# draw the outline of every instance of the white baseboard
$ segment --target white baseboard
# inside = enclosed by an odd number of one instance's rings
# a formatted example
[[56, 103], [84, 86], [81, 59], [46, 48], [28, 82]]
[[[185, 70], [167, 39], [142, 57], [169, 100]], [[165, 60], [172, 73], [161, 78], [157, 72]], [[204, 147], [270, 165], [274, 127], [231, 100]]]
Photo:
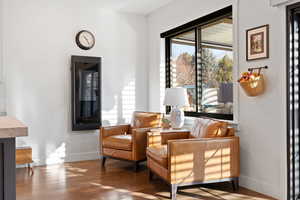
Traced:
[[74, 162], [79, 161], [92, 160], [96, 160], [100, 158], [99, 153], [100, 152], [87, 152], [83, 153], [74, 153], [67, 156], [66, 155], [65, 162]]
[[[64, 158], [57, 162], [53, 162], [50, 164], [46, 162], [47, 158], [33, 158], [34, 161], [33, 166], [43, 166], [47, 165], [60, 164], [66, 162], [73, 162], [89, 160], [97, 160], [101, 158], [99, 152], [85, 152], [83, 153], [77, 153], [67, 154]], [[25, 167], [25, 165], [23, 166], [21, 165], [17, 167]]]
[[[276, 185], [267, 183], [260, 180], [255, 179], [247, 176], [241, 175], [240, 178], [240, 186], [241, 186], [254, 191], [267, 195], [277, 199], [281, 199], [281, 197], [280, 190], [279, 192], [277, 187], [276, 189]], [[277, 192], [275, 192], [276, 190]]]

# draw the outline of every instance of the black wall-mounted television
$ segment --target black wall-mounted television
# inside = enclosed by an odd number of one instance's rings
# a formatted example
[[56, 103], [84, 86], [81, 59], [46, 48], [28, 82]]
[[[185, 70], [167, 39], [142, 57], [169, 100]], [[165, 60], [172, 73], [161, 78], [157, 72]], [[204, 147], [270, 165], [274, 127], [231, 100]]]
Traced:
[[101, 57], [72, 56], [71, 58], [72, 86], [72, 131], [87, 130], [93, 130], [98, 129], [101, 125]]

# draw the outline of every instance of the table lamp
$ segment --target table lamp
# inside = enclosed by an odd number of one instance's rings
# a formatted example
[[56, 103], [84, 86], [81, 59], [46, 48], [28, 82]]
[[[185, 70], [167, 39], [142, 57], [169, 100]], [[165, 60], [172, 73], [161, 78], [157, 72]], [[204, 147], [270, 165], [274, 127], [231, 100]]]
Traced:
[[181, 129], [184, 124], [184, 112], [181, 108], [185, 106], [189, 106], [187, 91], [185, 88], [166, 88], [165, 94], [164, 105], [171, 106], [170, 119], [171, 123], [171, 127], [174, 129]]

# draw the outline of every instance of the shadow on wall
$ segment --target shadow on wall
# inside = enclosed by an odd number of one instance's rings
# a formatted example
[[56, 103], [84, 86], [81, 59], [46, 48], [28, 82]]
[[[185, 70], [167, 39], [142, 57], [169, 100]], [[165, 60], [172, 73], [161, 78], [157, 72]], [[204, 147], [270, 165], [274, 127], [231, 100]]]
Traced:
[[[118, 58], [111, 61], [113, 69], [110, 69], [109, 75], [110, 79], [106, 81], [107, 85], [103, 84], [103, 91], [102, 100], [103, 104], [102, 111], [102, 122], [104, 126], [117, 124], [130, 123], [132, 116], [132, 114], [135, 110], [148, 111], [148, 91], [147, 87], [148, 85], [146, 59], [146, 42], [145, 38], [146, 30], [146, 26], [145, 19], [126, 13], [120, 13], [114, 19], [121, 25], [117, 27], [118, 33], [114, 37], [114, 42], [118, 43], [118, 48], [113, 49]], [[104, 57], [103, 67], [106, 65]], [[106, 77], [103, 76], [103, 82], [105, 82]], [[129, 38], [124, 36], [129, 35]], [[103, 69], [105, 74], [105, 67]], [[142, 30], [145, 34], [141, 33]], [[109, 93], [113, 92], [113, 94]]]
[[[29, 138], [17, 138], [17, 146], [31, 146], [33, 149], [33, 157], [36, 164], [41, 165], [62, 163], [66, 161], [72, 161], [72, 154], [78, 152], [82, 149], [86, 149], [86, 146], [92, 146], [88, 152], [98, 152], [98, 131], [84, 131], [76, 132], [66, 131], [70, 128], [70, 124], [69, 120], [62, 122], [56, 126], [51, 125], [44, 120], [40, 119], [28, 123], [29, 127], [29, 131], [34, 134], [29, 134]], [[106, 126], [118, 124], [130, 123], [132, 115], [136, 108], [136, 84], [135, 80], [132, 80], [127, 83], [122, 90], [113, 96], [113, 100], [107, 99], [105, 100], [110, 102], [104, 106], [102, 112], [103, 126]], [[44, 128], [49, 130], [48, 131], [53, 134], [48, 135], [37, 127], [36, 128], [36, 123], [41, 123], [46, 124]], [[43, 138], [37, 138], [35, 133], [45, 134]], [[61, 130], [64, 130], [70, 134], [61, 134]], [[70, 119], [71, 115], [66, 118]], [[104, 100], [107, 97], [103, 96]], [[64, 124], [64, 122], [69, 124]]]
[[[61, 114], [67, 117], [55, 125], [55, 126], [47, 121], [48, 116], [44, 119], [36, 117], [30, 124], [29, 122], [30, 132], [34, 133], [27, 138], [18, 139], [18, 146], [32, 146], [33, 150], [33, 156], [34, 160], [38, 165], [62, 163], [66, 161], [72, 161], [72, 154], [87, 148], [84, 146], [90, 146], [88, 152], [98, 152], [98, 131], [89, 131], [71, 132], [71, 109], [69, 108], [67, 112]], [[113, 95], [102, 95], [102, 100], [103, 104], [102, 109], [102, 124], [105, 126], [117, 124], [130, 123], [132, 117], [132, 113], [137, 109], [137, 102], [142, 100], [137, 100], [137, 94], [142, 96], [144, 91], [140, 94], [141, 88], [137, 89], [136, 85], [143, 85], [134, 78], [130, 78], [125, 85], [120, 78], [118, 85], [123, 87], [119, 87], [117, 92]], [[40, 127], [36, 127], [36, 123], [45, 124], [43, 131]], [[139, 110], [146, 110], [141, 107], [145, 108], [144, 103], [140, 102]], [[37, 138], [35, 134], [43, 134], [44, 138]], [[106, 81], [104, 76], [102, 82]], [[66, 93], [70, 92], [66, 88]], [[51, 116], [55, 119], [56, 116]], [[64, 132], [68, 134], [61, 134]], [[56, 119], [52, 122], [55, 123]], [[139, 79], [143, 79], [141, 76]], [[21, 109], [25, 108], [19, 107]]]
[[118, 95], [113, 96], [113, 100], [114, 104], [110, 110], [108, 110], [104, 108], [102, 111], [102, 125], [105, 126], [117, 124], [120, 124], [129, 123], [131, 119], [132, 114], [135, 110], [136, 100], [135, 81], [130, 81]]
[[[37, 62], [35, 54], [42, 54], [35, 49], [31, 51], [24, 51], [20, 60], [27, 69], [15, 66], [9, 69], [10, 78], [9, 105], [9, 113], [17, 117], [29, 126], [29, 137], [19, 138], [17, 142], [18, 146], [31, 146], [33, 150], [33, 157], [38, 164], [62, 162], [71, 158], [90, 158], [90, 155], [97, 155], [98, 147], [98, 131], [89, 131], [71, 132], [71, 80], [69, 55], [78, 54], [103, 57], [102, 70], [102, 118], [104, 126], [130, 122], [132, 113], [136, 110], [147, 111], [148, 105], [148, 99], [146, 61], [146, 20], [142, 17], [134, 15], [109, 12], [104, 12], [96, 16], [102, 19], [95, 19], [95, 16], [85, 16], [82, 20], [93, 21], [91, 28], [94, 30], [98, 45], [88, 53], [83, 53], [72, 45], [61, 40], [58, 45], [62, 46], [53, 54], [49, 54], [51, 40], [41, 50], [45, 55], [51, 55], [51, 59], [42, 55]], [[70, 38], [68, 34], [73, 34], [72, 30], [77, 28], [78, 24], [66, 23], [70, 26], [63, 26], [64, 38]], [[35, 70], [35, 74], [43, 74], [46, 66], [52, 66], [47, 78], [33, 75], [31, 70]], [[24, 18], [29, 27], [29, 31], [33, 33], [43, 30], [29, 24], [30, 18]], [[46, 63], [47, 65], [40, 67], [40, 63]], [[103, 30], [94, 27], [107, 27]], [[28, 46], [26, 40], [23, 46]], [[55, 10], [56, 6], [48, 9]], [[28, 5], [27, 11], [32, 8]], [[47, 34], [51, 34], [51, 28]]]

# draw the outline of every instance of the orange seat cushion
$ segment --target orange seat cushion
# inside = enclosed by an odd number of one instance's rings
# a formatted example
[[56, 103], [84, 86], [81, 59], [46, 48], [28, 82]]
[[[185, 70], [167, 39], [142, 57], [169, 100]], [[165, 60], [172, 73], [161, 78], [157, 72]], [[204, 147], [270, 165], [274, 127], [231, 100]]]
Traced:
[[125, 135], [126, 134], [122, 135], [117, 135], [111, 136], [104, 138], [103, 143], [103, 147], [108, 148], [116, 149], [121, 150], [131, 151], [132, 149], [132, 136], [129, 134]]
[[167, 145], [161, 145], [163, 146], [158, 146], [148, 147], [147, 150], [147, 156], [148, 156], [153, 160], [167, 169], [168, 167], [168, 154]]

